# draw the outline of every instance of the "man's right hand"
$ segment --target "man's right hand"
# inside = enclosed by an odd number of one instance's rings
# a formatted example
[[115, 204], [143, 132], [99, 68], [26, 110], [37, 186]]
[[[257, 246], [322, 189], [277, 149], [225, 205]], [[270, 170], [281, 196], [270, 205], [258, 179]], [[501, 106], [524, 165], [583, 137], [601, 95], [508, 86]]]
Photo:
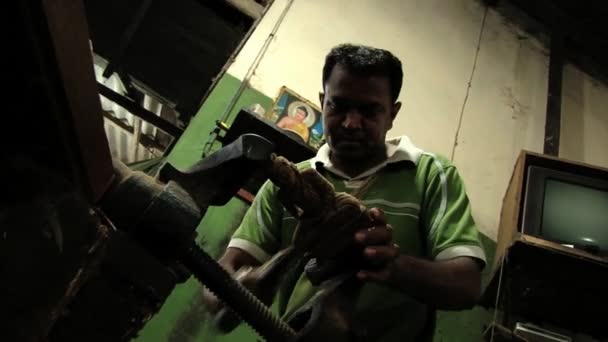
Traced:
[[203, 292], [203, 301], [205, 305], [206, 310], [212, 314], [216, 314], [221, 308], [221, 303], [215, 294], [214, 294], [206, 287], [204, 287]]
[[[208, 304], [209, 311], [215, 316], [213, 320], [217, 328], [221, 331], [226, 332], [230, 332], [240, 324], [241, 320], [238, 316], [233, 313], [231, 309], [225, 306], [215, 295], [205, 288], [204, 296], [205, 300]], [[249, 290], [255, 293], [255, 287], [256, 283], [254, 279], [252, 279], [252, 273], [253, 267], [249, 266], [244, 266], [233, 274], [233, 278], [238, 281]]]
[[[249, 289], [254, 291], [255, 285], [255, 279], [252, 272], [255, 266], [259, 266], [260, 263], [248, 253], [238, 248], [228, 248], [222, 257], [217, 261], [221, 266], [236, 279]], [[219, 315], [217, 323], [220, 329], [227, 332], [235, 328], [241, 321], [232, 314], [227, 314], [229, 311], [213, 292], [205, 287], [203, 290], [203, 301], [208, 311], [213, 315]]]

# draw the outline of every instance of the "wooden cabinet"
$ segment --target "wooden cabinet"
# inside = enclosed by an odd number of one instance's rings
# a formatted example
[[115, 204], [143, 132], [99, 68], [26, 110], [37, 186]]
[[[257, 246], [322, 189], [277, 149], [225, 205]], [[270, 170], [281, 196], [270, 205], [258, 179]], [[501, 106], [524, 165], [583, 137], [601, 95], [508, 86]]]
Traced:
[[597, 338], [608, 338], [608, 259], [597, 256], [578, 249], [568, 247], [520, 232], [526, 179], [526, 171], [530, 165], [535, 165], [600, 178], [608, 179], [608, 170], [579, 163], [571, 162], [526, 151], [523, 151], [517, 161], [510, 183], [503, 201], [495, 260], [493, 266], [494, 278], [486, 293], [487, 302], [493, 304], [495, 297], [499, 295], [499, 307], [503, 312], [503, 325], [510, 328], [518, 321], [522, 321], [562, 328], [572, 332], [588, 334]]

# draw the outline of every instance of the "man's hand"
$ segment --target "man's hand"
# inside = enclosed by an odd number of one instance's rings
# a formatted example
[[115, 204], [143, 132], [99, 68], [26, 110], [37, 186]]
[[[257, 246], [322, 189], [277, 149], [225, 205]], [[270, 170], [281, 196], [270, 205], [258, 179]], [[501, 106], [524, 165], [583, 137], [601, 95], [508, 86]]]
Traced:
[[[229, 274], [234, 275], [235, 272], [240, 269], [245, 270], [248, 266], [255, 267], [261, 264], [252, 256], [248, 253], [238, 248], [232, 248], [228, 247], [224, 255], [217, 261]], [[206, 305], [208, 311], [209, 311], [213, 314], [217, 313], [223, 306], [219, 299], [205, 287], [203, 293], [203, 300]]]
[[[244, 287], [253, 292], [256, 290], [257, 274], [253, 270], [255, 269], [251, 266], [244, 266], [232, 274], [233, 278], [241, 283]], [[206, 286], [203, 291], [203, 299], [207, 306], [208, 311], [212, 313], [212, 314], [216, 314], [219, 310], [223, 308], [223, 305], [214, 293], [212, 293]]]
[[393, 243], [392, 234], [393, 230], [391, 226], [387, 225], [383, 213], [380, 209], [374, 208], [370, 210], [375, 226], [357, 231], [354, 238], [355, 242], [363, 248], [364, 267], [356, 274], [360, 280], [378, 282], [407, 294], [438, 309], [450, 310], [471, 308], [476, 302], [480, 293], [480, 263], [471, 257], [460, 257], [439, 261], [432, 261], [400, 253], [398, 246]]
[[374, 281], [386, 283], [391, 283], [392, 275], [394, 268], [394, 262], [399, 255], [399, 247], [393, 243], [392, 232], [393, 230], [391, 226], [386, 224], [384, 213], [379, 208], [372, 208], [369, 212], [375, 225], [371, 227], [357, 231], [354, 237], [356, 243], [363, 247], [363, 255], [365, 262], [364, 268], [357, 273], [357, 277], [361, 280], [366, 281]]

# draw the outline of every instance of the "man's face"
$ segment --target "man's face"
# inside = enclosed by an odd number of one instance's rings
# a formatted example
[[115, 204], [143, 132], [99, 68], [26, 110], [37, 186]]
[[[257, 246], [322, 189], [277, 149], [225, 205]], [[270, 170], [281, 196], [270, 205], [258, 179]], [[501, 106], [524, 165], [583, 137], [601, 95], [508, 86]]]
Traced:
[[320, 96], [323, 112], [324, 125], [328, 143], [333, 154], [344, 161], [358, 161], [371, 157], [376, 153], [383, 153], [387, 131], [392, 127], [393, 120], [400, 108], [400, 103], [393, 103], [390, 92], [390, 82], [388, 78], [377, 76], [363, 77], [351, 74], [348, 70], [339, 65], [336, 65], [325, 85], [325, 93]]

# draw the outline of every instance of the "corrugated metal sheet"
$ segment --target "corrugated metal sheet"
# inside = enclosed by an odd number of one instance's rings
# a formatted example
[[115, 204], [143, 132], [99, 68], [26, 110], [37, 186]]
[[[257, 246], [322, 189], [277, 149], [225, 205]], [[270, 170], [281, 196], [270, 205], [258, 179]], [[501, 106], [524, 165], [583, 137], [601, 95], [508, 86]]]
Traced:
[[[131, 114], [123, 108], [101, 96], [100, 97], [102, 109], [133, 128], [133, 133], [126, 130], [104, 117], [104, 126], [111, 151], [112, 156], [126, 163], [131, 163], [157, 157], [162, 155], [162, 151], [147, 148], [140, 143], [136, 143], [138, 131], [152, 138], [156, 137], [158, 130], [157, 128]], [[107, 79], [102, 76], [105, 66], [100, 61], [96, 60], [94, 67], [97, 81], [102, 83], [116, 92], [121, 94], [125, 94], [126, 90], [120, 78], [114, 74]], [[159, 116], [164, 106], [153, 98], [147, 95], [144, 96], [143, 107]]]

